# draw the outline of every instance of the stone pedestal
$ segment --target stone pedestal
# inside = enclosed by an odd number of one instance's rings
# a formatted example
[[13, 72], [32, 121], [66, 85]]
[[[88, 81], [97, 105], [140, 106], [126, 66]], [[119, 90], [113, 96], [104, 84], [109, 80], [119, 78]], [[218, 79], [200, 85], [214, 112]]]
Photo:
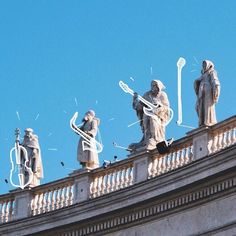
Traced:
[[140, 157], [136, 160], [134, 160], [134, 183], [138, 183], [144, 181], [148, 179], [148, 169], [149, 161], [149, 157], [150, 156], [146, 155], [142, 157]]
[[75, 171], [69, 176], [73, 176], [75, 178], [74, 183], [74, 203], [78, 203], [89, 199], [90, 192], [91, 174], [89, 169], [84, 169], [86, 170], [81, 170]]
[[30, 208], [32, 196], [32, 194], [30, 190], [15, 190], [11, 192], [14, 192], [16, 197], [15, 198], [14, 215], [14, 219], [17, 220], [23, 218], [29, 217], [30, 215]]
[[193, 159], [196, 160], [205, 157], [209, 154], [208, 146], [209, 138], [209, 128], [208, 126], [204, 126], [194, 130], [187, 133], [188, 136], [193, 136]]

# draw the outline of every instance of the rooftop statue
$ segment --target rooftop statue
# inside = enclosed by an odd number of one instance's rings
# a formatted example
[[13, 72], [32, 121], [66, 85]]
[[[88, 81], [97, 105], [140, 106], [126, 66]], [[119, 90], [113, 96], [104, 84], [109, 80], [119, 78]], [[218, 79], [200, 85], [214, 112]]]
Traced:
[[78, 144], [77, 151], [77, 160], [79, 161], [83, 168], [88, 169], [86, 168], [93, 169], [99, 167], [99, 164], [98, 153], [102, 151], [102, 145], [98, 142], [95, 139], [98, 129], [98, 125], [100, 124], [100, 120], [96, 117], [95, 118], [95, 113], [93, 110], [89, 110], [85, 115], [82, 121], [83, 123], [80, 125], [78, 127], [75, 123], [76, 118], [78, 117], [78, 113], [75, 113], [70, 122], [71, 126], [71, 127], [77, 134], [81, 136]]
[[214, 124], [217, 123], [215, 109], [215, 105], [218, 101], [220, 93], [220, 83], [217, 76], [217, 72], [215, 71], [213, 62], [212, 62], [208, 60], [204, 60], [202, 64], [201, 77], [196, 80], [195, 79], [194, 86], [195, 92], [197, 96], [196, 109], [198, 116], [199, 120], [198, 125], [199, 123], [199, 127], [205, 125], [209, 126]]
[[[33, 133], [33, 129], [29, 128], [27, 128], [26, 130], [25, 128], [25, 133], [23, 141], [21, 145], [26, 149], [28, 156], [29, 160], [29, 164], [28, 164], [33, 173], [33, 177], [32, 181], [29, 186], [32, 187], [34, 187], [40, 185], [40, 181], [43, 177], [43, 168], [41, 156], [40, 148], [38, 140], [38, 136]], [[24, 154], [22, 157], [24, 158]]]
[[124, 91], [129, 93], [133, 95], [133, 107], [136, 111], [138, 118], [140, 121], [141, 128], [143, 135], [142, 140], [138, 143], [133, 143], [129, 145], [129, 149], [135, 150], [142, 147], [148, 150], [152, 150], [156, 148], [156, 144], [165, 140], [165, 127], [170, 120], [170, 111], [169, 101], [167, 95], [164, 91], [165, 87], [160, 80], [151, 80], [151, 90], [145, 93], [142, 97], [135, 93], [130, 89], [129, 89], [127, 85], [120, 81], [119, 85]]
[[[40, 181], [43, 177], [43, 169], [40, 150], [38, 139], [37, 135], [33, 134], [33, 130], [30, 128], [26, 128], [24, 139], [22, 145], [20, 142], [20, 129], [17, 128], [15, 132], [16, 136], [15, 147], [11, 150], [10, 154], [11, 162], [12, 166], [10, 174], [10, 181], [13, 186], [22, 188], [23, 189], [26, 187], [34, 187], [39, 185]], [[13, 153], [16, 155], [13, 157]]]

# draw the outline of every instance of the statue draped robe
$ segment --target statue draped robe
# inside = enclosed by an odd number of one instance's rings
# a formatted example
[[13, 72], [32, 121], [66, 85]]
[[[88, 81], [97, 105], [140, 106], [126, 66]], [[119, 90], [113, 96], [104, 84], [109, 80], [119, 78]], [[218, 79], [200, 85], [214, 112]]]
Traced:
[[29, 160], [29, 166], [31, 169], [33, 173], [33, 179], [29, 186], [32, 187], [34, 187], [40, 185], [40, 181], [43, 177], [43, 167], [42, 162], [40, 149], [37, 135], [33, 134], [30, 138], [26, 136], [24, 138], [22, 145], [23, 146], [26, 148]]
[[133, 108], [136, 110], [138, 118], [141, 120], [140, 125], [141, 123], [141, 128], [143, 133], [143, 137], [140, 143], [135, 143], [128, 146], [132, 149], [136, 149], [143, 146], [144, 147], [148, 150], [151, 150], [156, 148], [156, 144], [160, 142], [165, 140], [165, 125], [167, 121], [168, 121], [170, 116], [168, 108], [169, 108], [169, 101], [167, 95], [164, 91], [159, 91], [159, 92], [155, 97], [150, 90], [143, 95], [144, 99], [151, 103], [155, 105], [157, 104], [161, 104], [163, 105], [155, 110], [153, 116], [149, 116], [144, 113], [143, 111], [143, 107], [145, 106], [142, 102], [137, 100], [133, 102]]
[[220, 92], [220, 83], [218, 79], [217, 74], [214, 70], [214, 66], [212, 62], [208, 61], [206, 61], [207, 65], [207, 68], [212, 68], [203, 73], [202, 75], [199, 79], [195, 80], [194, 85], [195, 92], [197, 96], [196, 109], [198, 115], [199, 121], [199, 126], [207, 125], [209, 126], [214, 124], [217, 123], [215, 109], [215, 105], [218, 101]]
[[[82, 142], [85, 141], [83, 137], [81, 137], [78, 144], [77, 153], [77, 159], [81, 164], [85, 164], [87, 168], [88, 167], [91, 168], [95, 168], [99, 167], [99, 162], [98, 155], [96, 147], [96, 144], [93, 140], [97, 134], [98, 126], [100, 122], [98, 118], [93, 118], [93, 120], [91, 121], [85, 121], [81, 127], [78, 129], [80, 129], [91, 137], [91, 144], [89, 145], [85, 143], [83, 146]], [[85, 150], [85, 148], [88, 148], [93, 150]]]

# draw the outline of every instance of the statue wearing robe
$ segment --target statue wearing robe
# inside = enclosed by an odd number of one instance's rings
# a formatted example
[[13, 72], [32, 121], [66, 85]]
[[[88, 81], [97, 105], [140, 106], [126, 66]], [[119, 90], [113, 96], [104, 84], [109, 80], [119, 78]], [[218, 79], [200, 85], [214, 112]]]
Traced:
[[86, 141], [85, 141], [83, 137], [81, 137], [78, 144], [77, 153], [77, 160], [79, 161], [83, 168], [89, 168], [93, 169], [99, 167], [99, 162], [97, 150], [96, 145], [97, 144], [93, 141], [97, 134], [98, 128], [100, 121], [99, 119], [95, 117], [95, 112], [91, 110], [85, 114], [85, 115], [82, 126], [78, 128], [91, 137], [89, 145]]
[[[41, 156], [40, 148], [37, 135], [33, 134], [33, 130], [31, 128], [27, 128], [25, 131], [25, 134], [23, 142], [21, 145], [26, 149], [28, 156], [29, 161], [28, 165], [31, 169], [33, 173], [33, 179], [29, 186], [30, 187], [34, 187], [40, 185], [40, 181], [43, 177], [43, 168]], [[28, 177], [26, 172], [25, 180], [26, 178], [26, 181]]]
[[143, 133], [143, 139], [138, 143], [134, 143], [129, 146], [130, 149], [135, 150], [138, 148], [143, 147], [148, 150], [152, 150], [156, 148], [156, 144], [165, 140], [165, 125], [170, 118], [169, 105], [169, 101], [167, 95], [164, 91], [165, 87], [160, 80], [153, 80], [151, 83], [151, 90], [147, 92], [143, 95], [143, 98], [154, 105], [158, 106], [157, 110], [153, 110], [153, 115], [148, 115], [144, 113], [143, 109], [146, 105], [143, 102], [139, 101], [137, 94], [134, 95], [133, 100], [133, 107], [136, 111], [138, 117], [140, 121], [141, 129]]
[[198, 125], [199, 123], [199, 127], [205, 125], [209, 126], [214, 124], [217, 123], [215, 109], [215, 105], [218, 101], [220, 93], [220, 83], [217, 76], [217, 72], [214, 69], [214, 65], [211, 61], [207, 60], [205, 60], [202, 64], [202, 69], [201, 73], [202, 73], [201, 77], [196, 80], [195, 79], [194, 86], [195, 92], [197, 96], [196, 109], [198, 116], [199, 120]]

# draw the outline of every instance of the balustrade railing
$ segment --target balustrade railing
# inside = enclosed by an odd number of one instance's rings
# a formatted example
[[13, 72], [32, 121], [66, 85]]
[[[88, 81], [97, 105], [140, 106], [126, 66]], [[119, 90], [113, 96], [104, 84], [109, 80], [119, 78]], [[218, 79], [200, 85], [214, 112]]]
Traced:
[[148, 168], [148, 174], [149, 178], [151, 178], [165, 173], [173, 170], [189, 163], [193, 161], [193, 152], [192, 150], [193, 148], [191, 140], [187, 140], [189, 141], [186, 143], [187, 142], [180, 144], [178, 142], [174, 144], [174, 145], [168, 153], [164, 154], [157, 154], [152, 156], [154, 157], [150, 160]]
[[209, 133], [209, 139], [208, 146], [209, 154], [218, 152], [225, 148], [235, 144], [236, 142], [236, 120], [231, 118], [230, 119], [217, 124], [218, 125], [213, 126], [210, 132]]
[[13, 198], [11, 197], [6, 196], [5, 198], [1, 198], [0, 196], [0, 223], [5, 223], [10, 221], [13, 220], [14, 212], [14, 206], [15, 202]]
[[90, 197], [93, 198], [112, 192], [116, 191], [123, 188], [127, 187], [133, 184], [133, 162], [129, 162], [122, 165], [114, 165], [113, 167], [109, 167], [101, 171], [93, 173], [93, 178], [90, 185]]
[[36, 191], [33, 195], [31, 202], [31, 215], [36, 215], [55, 210], [69, 206], [73, 204], [73, 183], [74, 182], [70, 181], [69, 182], [65, 182], [54, 185], [46, 186], [46, 188], [40, 189]]

